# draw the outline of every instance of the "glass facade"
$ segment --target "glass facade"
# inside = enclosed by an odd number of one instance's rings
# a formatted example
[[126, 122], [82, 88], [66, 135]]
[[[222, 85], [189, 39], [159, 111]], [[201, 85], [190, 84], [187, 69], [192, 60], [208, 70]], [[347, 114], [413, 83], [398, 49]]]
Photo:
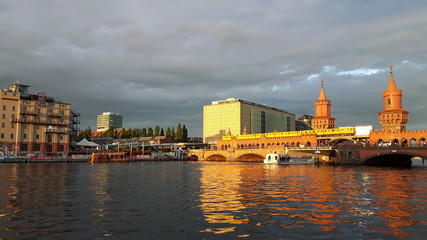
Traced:
[[109, 127], [118, 128], [122, 128], [123, 122], [123, 118], [122, 116], [117, 114], [118, 113], [113, 113], [107, 112], [97, 116], [97, 130], [100, 131], [108, 130]]
[[250, 133], [264, 133], [278, 131], [278, 132], [285, 131], [289, 131], [290, 127], [290, 117], [275, 113], [267, 112], [257, 109], [251, 109], [251, 118], [250, 120], [251, 124], [250, 129]]

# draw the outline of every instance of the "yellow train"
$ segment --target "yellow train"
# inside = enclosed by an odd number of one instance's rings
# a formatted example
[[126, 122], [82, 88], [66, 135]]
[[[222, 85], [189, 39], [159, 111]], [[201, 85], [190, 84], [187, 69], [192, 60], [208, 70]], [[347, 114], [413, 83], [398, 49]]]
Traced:
[[[264, 136], [268, 138], [287, 137], [291, 137], [298, 136], [315, 134], [318, 136], [342, 135], [354, 135], [355, 133], [355, 128], [353, 127], [347, 127], [345, 128], [321, 129], [317, 130], [315, 130], [295, 131], [281, 132], [263, 133], [253, 134], [239, 135], [235, 136], [237, 140], [246, 139], [256, 139], [261, 137]], [[223, 136], [222, 139], [224, 141], [233, 139], [232, 138], [232, 136]]]

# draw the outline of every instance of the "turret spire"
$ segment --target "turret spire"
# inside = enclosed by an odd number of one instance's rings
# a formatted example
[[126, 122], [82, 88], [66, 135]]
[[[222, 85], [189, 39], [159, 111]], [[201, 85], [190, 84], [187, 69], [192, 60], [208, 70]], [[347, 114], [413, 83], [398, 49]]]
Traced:
[[319, 96], [318, 100], [327, 100], [326, 94], [324, 88], [324, 79], [321, 79], [321, 87]]
[[387, 90], [397, 90], [397, 87], [394, 79], [393, 72], [393, 65], [391, 65], [389, 66], [390, 70], [390, 79], [389, 81]]
[[327, 99], [326, 94], [324, 88], [324, 79], [321, 79], [321, 87], [319, 96], [318, 100], [314, 103], [315, 107], [315, 117], [312, 118], [312, 128], [315, 129], [325, 129], [334, 128], [335, 124], [335, 120], [336, 119], [331, 116], [330, 106], [331, 108], [331, 102]]
[[409, 120], [408, 111], [402, 109], [402, 90], [397, 89], [393, 74], [393, 67], [391, 64], [390, 69], [390, 77], [388, 85], [387, 90], [383, 92], [384, 109], [378, 113], [379, 117], [379, 121], [382, 126], [382, 129], [388, 131], [406, 131], [406, 124]]

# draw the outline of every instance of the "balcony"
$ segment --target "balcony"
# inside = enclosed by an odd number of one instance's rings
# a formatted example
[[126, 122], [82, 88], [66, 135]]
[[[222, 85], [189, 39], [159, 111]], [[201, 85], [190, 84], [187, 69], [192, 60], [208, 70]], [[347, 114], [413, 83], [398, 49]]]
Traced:
[[23, 115], [37, 115], [38, 113], [34, 110], [22, 110], [19, 112]]
[[63, 113], [55, 112], [48, 112], [48, 116], [51, 117], [55, 117], [60, 118], [64, 116], [64, 114]]
[[12, 121], [10, 122], [17, 123], [21, 123], [36, 124], [45, 125], [62, 126], [67, 126], [69, 125], [68, 121], [60, 120], [53, 120], [49, 121], [45, 120], [29, 119], [23, 118], [14, 118], [10, 120]]
[[46, 128], [45, 132], [48, 133], [55, 133], [66, 134], [68, 133], [68, 129], [55, 128], [49, 127], [47, 128]]

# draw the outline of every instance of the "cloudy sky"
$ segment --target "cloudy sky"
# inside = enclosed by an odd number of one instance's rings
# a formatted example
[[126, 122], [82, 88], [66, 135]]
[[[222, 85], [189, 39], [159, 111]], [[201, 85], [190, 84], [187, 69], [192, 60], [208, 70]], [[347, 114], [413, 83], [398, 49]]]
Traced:
[[318, 98], [321, 78], [325, 78], [326, 95], [332, 102], [332, 114], [336, 119], [337, 126], [370, 125], [378, 128], [377, 114], [382, 108], [382, 92], [386, 89], [389, 77], [389, 65], [394, 65], [394, 74], [398, 88], [404, 91], [403, 107], [411, 113], [407, 129], [427, 129], [426, 91], [427, 85], [427, 0], [402, 1], [398, 0], [329, 0], [220, 0], [210, 1], [186, 0], [0, 0], [0, 87], [5, 88], [16, 80], [31, 86], [31, 93], [44, 92], [58, 100], [72, 104], [73, 110], [81, 113], [81, 129], [96, 128], [96, 115], [108, 111], [124, 115], [124, 127], [138, 128], [160, 126], [171, 127], [181, 123], [187, 126], [190, 136], [202, 136], [202, 107], [214, 101], [233, 97], [284, 109], [296, 114], [314, 114], [313, 102]]

